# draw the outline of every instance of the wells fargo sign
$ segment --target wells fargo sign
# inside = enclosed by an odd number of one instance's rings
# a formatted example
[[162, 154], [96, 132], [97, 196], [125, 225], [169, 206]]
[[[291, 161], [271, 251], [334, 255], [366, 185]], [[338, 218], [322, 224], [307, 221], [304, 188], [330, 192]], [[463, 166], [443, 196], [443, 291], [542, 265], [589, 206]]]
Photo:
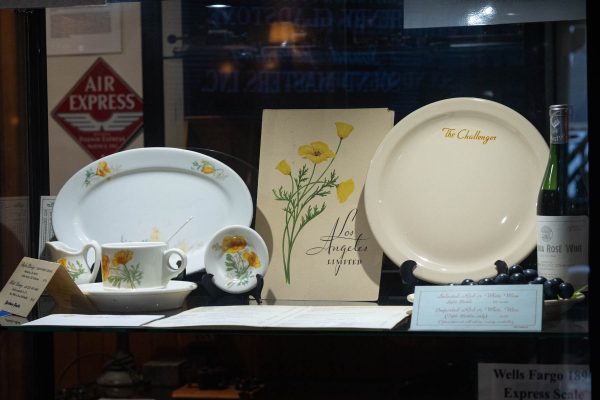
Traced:
[[121, 150], [143, 126], [143, 103], [140, 97], [102, 58], [98, 58], [54, 109], [51, 114], [54, 119], [93, 157], [97, 159]]

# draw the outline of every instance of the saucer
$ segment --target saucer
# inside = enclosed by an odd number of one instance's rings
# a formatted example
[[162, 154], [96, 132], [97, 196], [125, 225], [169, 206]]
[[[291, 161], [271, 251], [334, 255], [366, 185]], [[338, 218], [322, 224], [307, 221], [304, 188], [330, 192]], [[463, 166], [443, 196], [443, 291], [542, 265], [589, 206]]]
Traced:
[[189, 295], [191, 291], [197, 288], [197, 284], [192, 282], [171, 280], [165, 288], [137, 289], [105, 289], [101, 282], [97, 283], [83, 284], [79, 285], [80, 290], [92, 301], [99, 311], [104, 312], [131, 313], [168, 310], [179, 308], [183, 305], [185, 298]]
[[228, 293], [237, 294], [247, 292], [257, 286], [256, 274], [265, 275], [269, 262], [269, 256], [267, 247], [261, 236], [253, 229], [240, 225], [231, 225], [216, 232], [207, 245], [204, 261], [207, 273], [213, 274], [213, 283], [220, 289]]

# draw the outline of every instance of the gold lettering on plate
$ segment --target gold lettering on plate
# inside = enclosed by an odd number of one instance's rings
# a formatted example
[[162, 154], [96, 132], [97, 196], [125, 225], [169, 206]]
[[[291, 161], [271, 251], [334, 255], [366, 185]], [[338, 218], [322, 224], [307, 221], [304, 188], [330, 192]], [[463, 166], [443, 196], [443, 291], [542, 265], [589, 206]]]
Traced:
[[469, 129], [464, 128], [460, 129], [444, 127], [442, 131], [444, 138], [463, 140], [479, 140], [482, 144], [486, 144], [490, 141], [495, 141], [497, 136], [493, 135], [483, 135], [480, 129], [478, 129], [473, 132]]

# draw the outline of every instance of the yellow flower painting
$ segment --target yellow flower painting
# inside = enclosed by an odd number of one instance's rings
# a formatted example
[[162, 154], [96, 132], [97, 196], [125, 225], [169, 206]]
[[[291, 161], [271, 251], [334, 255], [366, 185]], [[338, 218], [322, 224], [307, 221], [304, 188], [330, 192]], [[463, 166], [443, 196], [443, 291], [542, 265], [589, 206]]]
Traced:
[[344, 139], [348, 137], [353, 130], [355, 128], [351, 125], [343, 122], [336, 122], [335, 124], [336, 126], [337, 134], [340, 139]]
[[290, 175], [291, 173], [291, 168], [289, 164], [284, 160], [282, 160], [277, 164], [276, 169], [279, 170], [282, 174], [286, 175]]
[[354, 191], [354, 187], [355, 187], [353, 179], [348, 179], [348, 180], [341, 182], [338, 186], [337, 184], [336, 189], [337, 197], [339, 202], [342, 203], [346, 202], [346, 201]]
[[295, 174], [286, 160], [280, 161], [275, 168], [284, 175], [289, 177], [289, 185], [287, 189], [282, 186], [273, 190], [275, 200], [280, 201], [284, 204], [282, 209], [284, 213], [284, 229], [281, 242], [285, 283], [291, 284], [291, 257], [295, 241], [304, 227], [326, 209], [326, 201], [314, 203], [327, 197], [335, 187], [339, 203], [344, 203], [354, 191], [354, 181], [350, 178], [338, 184], [339, 177], [332, 165], [338, 155], [343, 141], [349, 137], [354, 128], [351, 124], [344, 122], [335, 122], [336, 135], [339, 139], [335, 151], [330, 148], [328, 144], [322, 141], [314, 141], [309, 144], [301, 145], [298, 149], [298, 155], [303, 159], [310, 161], [310, 166], [303, 164]]
[[316, 141], [309, 144], [300, 146], [298, 150], [298, 154], [303, 158], [307, 159], [311, 161], [315, 164], [318, 164], [327, 160], [331, 158], [335, 157], [335, 153], [330, 150], [329, 146], [325, 143], [320, 141]]

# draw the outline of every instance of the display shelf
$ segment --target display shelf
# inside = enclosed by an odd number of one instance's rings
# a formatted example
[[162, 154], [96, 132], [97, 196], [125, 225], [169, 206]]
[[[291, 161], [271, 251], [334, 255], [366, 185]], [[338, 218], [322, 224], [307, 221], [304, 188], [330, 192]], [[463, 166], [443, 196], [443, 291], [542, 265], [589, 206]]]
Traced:
[[[585, 14], [588, 2], [573, 2], [544, 21], [534, 6], [513, 14], [499, 13], [485, 21], [486, 2], [464, 13], [464, 23], [454, 21], [436, 26], [408, 27], [418, 2], [392, 1], [236, 2], [219, 10], [191, 0], [166, 0], [159, 2], [126, 2], [108, 0], [108, 5], [122, 7], [120, 53], [46, 56], [46, 42], [44, 21], [57, 22], [45, 16], [45, 9], [1, 10], [0, 44], [8, 66], [0, 71], [0, 88], [6, 93], [0, 110], [7, 144], [2, 162], [2, 198], [22, 200], [29, 219], [21, 220], [2, 212], [0, 277], [6, 281], [21, 257], [37, 255], [39, 195], [49, 195], [76, 170], [90, 161], [87, 153], [58, 126], [49, 113], [91, 63], [101, 56], [144, 100], [144, 134], [130, 139], [126, 146], [172, 146], [223, 155], [248, 185], [256, 204], [262, 110], [270, 108], [351, 108], [384, 107], [395, 111], [395, 122], [428, 103], [454, 97], [477, 97], [500, 102], [524, 116], [547, 139], [547, 105], [565, 102], [574, 103], [573, 136], [577, 136], [573, 169], [583, 173], [588, 187], [588, 92], [592, 75], [587, 49], [593, 45]], [[147, 328], [0, 326], [0, 382], [0, 396], [17, 400], [47, 399], [93, 387], [106, 362], [118, 350], [129, 350], [140, 372], [147, 361], [178, 356], [193, 364], [220, 362], [238, 376], [259, 377], [267, 399], [478, 399], [478, 365], [485, 362], [530, 365], [586, 366], [592, 363], [593, 293], [557, 319], [543, 321], [541, 332], [412, 332], [407, 321], [390, 330], [319, 329], [184, 328], [156, 329]], [[384, 258], [379, 298], [371, 306], [409, 305], [406, 298], [420, 282], [407, 280], [401, 269]], [[208, 306], [215, 300], [199, 288], [186, 301], [185, 308]], [[155, 388], [142, 393], [150, 398], [168, 400], [179, 386]], [[54, 313], [52, 299], [43, 296], [32, 319]], [[261, 307], [277, 304], [330, 305], [349, 303], [273, 301], [264, 298]], [[426, 22], [434, 22], [433, 8], [422, 13]], [[197, 383], [197, 375], [185, 375], [186, 383]], [[167, 315], [179, 313], [181, 309], [160, 313]], [[437, 9], [436, 16], [450, 17]], [[533, 254], [525, 262], [535, 262]]]

